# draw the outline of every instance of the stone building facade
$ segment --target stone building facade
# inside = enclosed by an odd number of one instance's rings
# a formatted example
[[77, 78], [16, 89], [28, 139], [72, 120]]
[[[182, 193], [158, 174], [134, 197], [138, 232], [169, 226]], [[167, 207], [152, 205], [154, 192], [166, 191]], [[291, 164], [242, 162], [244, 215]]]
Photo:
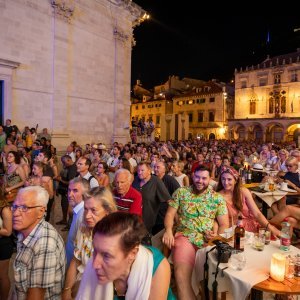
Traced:
[[256, 66], [248, 67], [245, 70], [235, 71], [235, 109], [234, 118], [229, 120], [229, 125], [230, 137], [236, 139], [249, 139], [264, 142], [296, 141], [299, 147], [300, 133], [300, 48], [297, 51], [292, 53], [268, 58]]
[[176, 76], [171, 76], [165, 84], [154, 87], [154, 92], [153, 96], [147, 94], [145, 89], [140, 89], [140, 101], [136, 100], [132, 100], [131, 113], [131, 117], [147, 120], [152, 119], [156, 128], [156, 136], [163, 140], [175, 139], [177, 140], [200, 137], [208, 139], [211, 138], [221, 139], [228, 138], [228, 128], [227, 119], [233, 117], [234, 102], [234, 90], [233, 85], [218, 82], [215, 80], [207, 82], [201, 80], [186, 78], [180, 79]]
[[209, 81], [196, 88], [192, 91], [183, 95], [173, 97], [173, 110], [175, 121], [175, 135], [181, 139], [193, 138], [218, 139], [228, 139], [228, 126], [227, 119], [233, 116], [233, 111], [234, 91], [233, 86], [223, 83], [219, 83], [215, 81]]
[[25, 125], [35, 127], [37, 123], [40, 129], [46, 126], [52, 135], [54, 144], [61, 148], [74, 139], [81, 144], [94, 141], [109, 143], [116, 141], [125, 142], [129, 140], [131, 53], [133, 41], [133, 27], [145, 19], [145, 11], [131, 1], [115, 0], [86, 0], [82, 1], [64, 0], [0, 0], [0, 69], [2, 116], [2, 122], [8, 118], [22, 130]]

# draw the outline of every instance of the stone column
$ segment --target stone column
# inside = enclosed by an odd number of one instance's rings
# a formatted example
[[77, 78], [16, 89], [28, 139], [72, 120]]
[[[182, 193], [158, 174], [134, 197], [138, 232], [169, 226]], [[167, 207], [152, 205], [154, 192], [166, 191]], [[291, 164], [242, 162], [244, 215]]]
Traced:
[[166, 126], [166, 141], [169, 140], [170, 140], [170, 136], [171, 130], [170, 126], [172, 118], [172, 114], [167, 114], [166, 116], [165, 114]]
[[181, 121], [182, 125], [181, 123], [182, 128], [181, 128], [182, 130], [181, 135], [181, 139], [184, 140], [186, 139], [185, 134], [185, 116], [183, 113], [181, 116]]

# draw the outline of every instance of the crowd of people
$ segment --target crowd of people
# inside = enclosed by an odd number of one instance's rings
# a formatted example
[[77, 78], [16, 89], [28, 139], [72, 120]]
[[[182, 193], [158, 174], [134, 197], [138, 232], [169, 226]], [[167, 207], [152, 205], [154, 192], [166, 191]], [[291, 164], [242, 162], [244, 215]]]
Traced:
[[[250, 141], [212, 140], [196, 140], [121, 144], [116, 141], [109, 149], [104, 143], [96, 143], [80, 146], [75, 141], [66, 146], [65, 154], [60, 157], [61, 168], [46, 128], [40, 135], [31, 133], [29, 139], [26, 128], [24, 135], [15, 128], [8, 128], [0, 127], [0, 136], [6, 134], [1, 148], [3, 169], [0, 209], [0, 299], [8, 299], [10, 284], [8, 277], [9, 264], [16, 242], [17, 252], [13, 263], [14, 275], [14, 286], [11, 299], [126, 299], [175, 299], [174, 292], [170, 288], [171, 269], [168, 260], [161, 254], [162, 244], [171, 249], [176, 286], [175, 293], [178, 299], [197, 299], [190, 283], [197, 249], [205, 247], [209, 241], [237, 223], [238, 216], [242, 216], [246, 231], [256, 232], [259, 226], [264, 227], [268, 226], [275, 237], [280, 237], [280, 223], [287, 216], [293, 228], [300, 228], [300, 210], [298, 197], [283, 198], [277, 206], [272, 208], [273, 216], [269, 219], [263, 215], [251, 193], [242, 183], [242, 173], [245, 163], [253, 168], [258, 165], [278, 171], [275, 181], [285, 181], [290, 187], [300, 191], [299, 171], [300, 153], [294, 142], [278, 145], [270, 143], [260, 145]], [[53, 202], [60, 202], [62, 219], [53, 225]], [[57, 226], [64, 231], [69, 231], [65, 243], [57, 230]], [[26, 143], [31, 137], [32, 145]]]

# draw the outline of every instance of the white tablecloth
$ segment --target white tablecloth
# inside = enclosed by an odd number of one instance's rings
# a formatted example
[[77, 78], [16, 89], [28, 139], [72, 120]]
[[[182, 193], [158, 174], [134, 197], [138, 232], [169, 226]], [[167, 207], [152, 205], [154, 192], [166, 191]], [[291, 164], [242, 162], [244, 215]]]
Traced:
[[[262, 281], [266, 280], [269, 276], [271, 258], [272, 254], [276, 252], [294, 255], [300, 252], [300, 250], [292, 246], [288, 252], [284, 252], [279, 249], [279, 241], [273, 241], [268, 245], [266, 245], [263, 251], [254, 250], [250, 245], [245, 245], [245, 253], [247, 261], [244, 270], [238, 271], [228, 268], [223, 271], [224, 277], [222, 275], [222, 269], [229, 266], [226, 262], [219, 265], [219, 271], [217, 279], [218, 285], [218, 292], [229, 292], [229, 295], [235, 300], [241, 300], [246, 298], [249, 294], [253, 286]], [[196, 262], [192, 277], [192, 287], [197, 295], [199, 291], [200, 281], [204, 279], [204, 273], [205, 253], [212, 247], [206, 247], [206, 248], [198, 250], [196, 256]], [[211, 286], [214, 279], [214, 271], [215, 273], [217, 263], [214, 250], [209, 255], [209, 289], [212, 290]]]
[[283, 198], [283, 197], [287, 195], [287, 192], [282, 191], [278, 190], [277, 191], [271, 192], [260, 193], [255, 191], [251, 191], [252, 193], [256, 195], [266, 203], [267, 203], [269, 207], [271, 207], [273, 203], [274, 203], [278, 201]]

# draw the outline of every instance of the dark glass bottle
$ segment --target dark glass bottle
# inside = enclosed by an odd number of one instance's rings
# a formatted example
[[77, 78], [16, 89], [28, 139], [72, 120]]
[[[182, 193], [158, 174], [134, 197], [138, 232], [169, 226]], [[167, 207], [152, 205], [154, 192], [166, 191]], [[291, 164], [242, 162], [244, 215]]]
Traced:
[[237, 225], [235, 229], [234, 236], [234, 249], [241, 251], [244, 251], [245, 235], [245, 230], [243, 224], [242, 216], [240, 214], [238, 217]]
[[250, 165], [248, 165], [247, 175], [246, 182], [248, 184], [250, 184], [252, 181], [252, 173]]

